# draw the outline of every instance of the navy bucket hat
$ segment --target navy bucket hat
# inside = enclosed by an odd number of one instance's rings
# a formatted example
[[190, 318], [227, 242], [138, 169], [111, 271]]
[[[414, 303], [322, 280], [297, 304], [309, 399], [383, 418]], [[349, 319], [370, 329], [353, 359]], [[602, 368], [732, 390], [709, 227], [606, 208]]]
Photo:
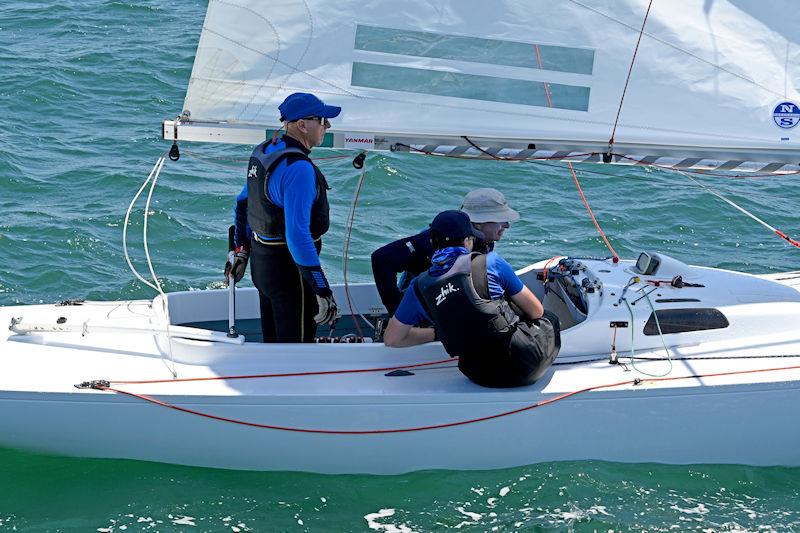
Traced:
[[314, 95], [309, 93], [293, 93], [287, 97], [278, 108], [281, 114], [281, 122], [292, 122], [303, 118], [310, 117], [333, 118], [339, 115], [341, 111], [341, 107], [327, 105]]
[[484, 234], [472, 226], [469, 216], [465, 212], [458, 210], [449, 210], [438, 213], [430, 225], [431, 231], [437, 233], [449, 241], [461, 241], [469, 236], [474, 236], [480, 239], [485, 239]]

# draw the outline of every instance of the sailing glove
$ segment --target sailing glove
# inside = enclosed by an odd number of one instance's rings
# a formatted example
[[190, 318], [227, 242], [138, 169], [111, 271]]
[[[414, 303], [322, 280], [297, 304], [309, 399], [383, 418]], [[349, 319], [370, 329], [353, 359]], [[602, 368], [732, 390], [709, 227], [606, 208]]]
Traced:
[[317, 294], [318, 311], [314, 318], [315, 322], [318, 324], [333, 324], [340, 316], [337, 305], [331, 293], [328, 297], [322, 297]]
[[229, 260], [225, 265], [225, 271], [224, 271], [226, 287], [229, 281], [229, 277], [233, 274], [234, 280], [234, 284], [238, 283], [243, 277], [247, 266], [249, 255], [249, 249], [245, 246], [240, 246], [234, 249], [234, 255], [233, 264]]
[[338, 307], [333, 297], [332, 291], [323, 271], [319, 265], [313, 266], [309, 266], [297, 265], [305, 282], [309, 284], [317, 297], [318, 307], [318, 312], [315, 316], [314, 319], [317, 324], [333, 323], [339, 316]]

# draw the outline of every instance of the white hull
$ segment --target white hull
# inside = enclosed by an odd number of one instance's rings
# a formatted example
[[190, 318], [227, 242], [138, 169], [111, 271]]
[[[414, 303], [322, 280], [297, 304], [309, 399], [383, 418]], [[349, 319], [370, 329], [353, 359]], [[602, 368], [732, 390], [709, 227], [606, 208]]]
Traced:
[[[725, 463], [800, 466], [800, 430], [796, 414], [800, 388], [795, 382], [758, 386], [726, 386], [699, 393], [691, 387], [662, 391], [592, 393], [500, 419], [417, 433], [366, 435], [317, 435], [244, 427], [181, 413], [110, 394], [101, 395], [6, 393], [0, 402], [0, 415], [4, 422], [2, 445], [43, 452], [78, 456], [124, 458], [228, 469], [392, 474], [425, 469], [495, 469], [548, 461], [594, 459], [625, 462], [696, 463]], [[432, 404], [403, 403], [407, 398], [365, 398], [370, 405], [345, 403], [339, 398], [296, 396], [293, 404], [263, 403], [250, 399], [243, 403], [226, 398], [170, 398], [182, 406], [255, 422], [330, 428], [335, 420], [338, 428], [380, 428], [391, 420], [396, 428], [456, 420], [460, 416], [489, 415], [527, 405], [542, 397], [532, 391], [527, 394], [494, 394], [491, 398]]]
[[[160, 302], [89, 303], [79, 306], [29, 306], [0, 308], [0, 320], [23, 316], [23, 322], [85, 324], [88, 334], [61, 332], [11, 333], [0, 342], [0, 445], [55, 454], [134, 459], [230, 469], [389, 474], [428, 469], [492, 469], [548, 461], [594, 459], [633, 462], [741, 464], [800, 466], [800, 425], [795, 411], [800, 402], [800, 368], [744, 373], [748, 371], [800, 366], [800, 357], [763, 357], [800, 354], [799, 294], [794, 288], [761, 278], [698, 268], [705, 288], [692, 291], [705, 305], [722, 308], [731, 324], [728, 328], [664, 335], [674, 359], [668, 381], [643, 375], [667, 373], [667, 360], [638, 361], [635, 369], [607, 363], [610, 341], [609, 318], [623, 320], [629, 312], [611, 304], [620, 294], [614, 277], [629, 279], [628, 264], [610, 267], [602, 293], [586, 294], [589, 310], [586, 319], [564, 331], [559, 364], [531, 387], [503, 390], [480, 388], [463, 377], [452, 362], [411, 369], [412, 376], [386, 376], [387, 371], [305, 376], [144, 384], [111, 384], [115, 387], [203, 413], [259, 424], [296, 429], [377, 432], [370, 434], [330, 434], [251, 427], [178, 411], [110, 391], [74, 388], [74, 384], [89, 380], [169, 380], [173, 364], [179, 378], [397, 367], [448, 359], [439, 343], [404, 349], [389, 349], [379, 343], [296, 345], [233, 344], [173, 338], [171, 363], [165, 334], [91, 332], [92, 325], [145, 328], [165, 325]], [[223, 290], [170, 294], [172, 324], [226, 319], [226, 295]], [[515, 414], [450, 427], [394, 433], [385, 431], [454, 423], [506, 413], [571, 392], [613, 384]], [[372, 285], [352, 286], [355, 306], [364, 313], [380, 311]], [[663, 358], [660, 336], [635, 338], [636, 356]], [[237, 304], [238, 316], [254, 318], [255, 292], [240, 289]], [[621, 328], [615, 342], [623, 362], [630, 347], [630, 332]], [[753, 290], [739, 286], [713, 287], [715, 276], [733, 276]], [[634, 322], [644, 324], [650, 311], [636, 304]], [[522, 278], [536, 290], [535, 269], [525, 269]], [[736, 293], [738, 303], [725, 305], [714, 299], [729, 298]], [[670, 289], [677, 295], [686, 295], [690, 289]]]

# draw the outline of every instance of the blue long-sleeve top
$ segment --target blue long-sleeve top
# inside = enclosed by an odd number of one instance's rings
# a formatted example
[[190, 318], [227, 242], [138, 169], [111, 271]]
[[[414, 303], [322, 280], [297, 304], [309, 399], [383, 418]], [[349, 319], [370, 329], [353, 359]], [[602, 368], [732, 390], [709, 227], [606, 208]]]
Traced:
[[[513, 296], [517, 294], [525, 287], [509, 263], [495, 252], [487, 253], [486, 264], [489, 296], [493, 300], [502, 299], [504, 295]], [[406, 291], [394, 316], [397, 320], [406, 325], [419, 326], [423, 321], [432, 322], [418, 298], [416, 292], [413, 288]], [[437, 251], [432, 258], [432, 266], [428, 271], [431, 276], [438, 277], [450, 270], [458, 257], [468, 252], [466, 248], [460, 247], [449, 247]]]
[[[270, 201], [284, 210], [285, 230], [285, 238], [290, 252], [294, 260], [298, 265], [310, 267], [320, 266], [320, 261], [310, 229], [311, 208], [317, 196], [316, 175], [313, 166], [306, 160], [290, 154], [282, 159], [275, 167], [269, 177], [267, 191]], [[235, 240], [236, 245], [249, 245], [250, 229], [247, 223], [247, 212], [248, 190], [246, 185], [237, 197], [234, 213], [234, 221], [236, 229]], [[307, 155], [311, 152], [298, 141], [285, 135], [275, 144], [267, 144], [264, 150], [266, 154], [288, 147], [300, 148]], [[265, 240], [280, 240], [280, 238], [269, 239], [264, 236], [258, 236]]]

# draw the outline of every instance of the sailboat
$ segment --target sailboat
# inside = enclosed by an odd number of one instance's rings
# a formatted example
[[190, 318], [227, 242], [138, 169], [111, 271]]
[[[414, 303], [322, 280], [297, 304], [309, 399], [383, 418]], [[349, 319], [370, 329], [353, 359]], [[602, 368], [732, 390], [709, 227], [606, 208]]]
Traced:
[[[313, 344], [261, 344], [257, 294], [252, 288], [164, 293], [151, 266], [151, 280], [133, 271], [159, 293], [152, 300], [80, 302], [0, 307], [0, 320], [10, 325], [0, 344], [0, 446], [71, 456], [123, 458], [228, 469], [390, 474], [429, 469], [492, 469], [549, 461], [595, 459], [630, 462], [800, 465], [800, 423], [795, 413], [800, 399], [800, 272], [756, 275], [691, 265], [659, 251], [643, 250], [634, 256], [535, 258], [517, 274], [562, 322], [562, 350], [551, 370], [534, 385], [512, 389], [484, 389], [467, 380], [438, 342], [402, 349], [385, 347], [379, 334], [387, 313], [372, 283], [344, 284], [333, 288], [345, 315]], [[796, 14], [773, 4], [743, 0], [607, 0], [411, 1], [403, 3], [306, 0], [210, 0], [182, 111], [161, 126], [174, 160], [185, 142], [257, 144], [280, 129], [276, 106], [293, 91], [311, 92], [344, 109], [322, 147], [348, 149], [353, 156], [383, 150], [447, 157], [497, 160], [498, 165], [540, 161], [654, 166], [686, 173], [702, 171], [771, 174], [800, 172], [800, 47]], [[138, 193], [154, 183], [167, 156], [160, 159]], [[772, 227], [789, 244], [797, 242]]]

